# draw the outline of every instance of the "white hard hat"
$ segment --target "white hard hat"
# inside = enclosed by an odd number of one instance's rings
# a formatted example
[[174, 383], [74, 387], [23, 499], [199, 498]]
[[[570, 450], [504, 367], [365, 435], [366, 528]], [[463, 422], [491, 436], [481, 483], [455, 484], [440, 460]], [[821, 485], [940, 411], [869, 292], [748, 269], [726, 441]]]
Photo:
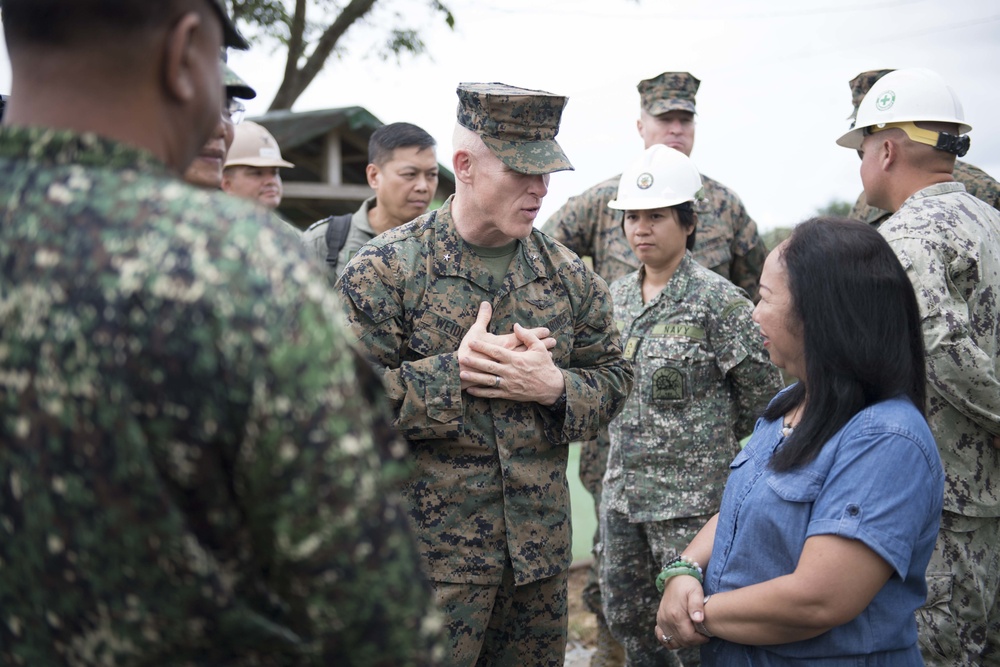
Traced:
[[[960, 136], [970, 131], [972, 127], [965, 122], [962, 105], [953, 89], [934, 71], [922, 68], [906, 68], [890, 72], [874, 83], [859, 105], [855, 122], [851, 129], [837, 140], [837, 145], [859, 150], [866, 134], [893, 126], [909, 131], [911, 124], [919, 121], [957, 123]], [[912, 139], [933, 145], [937, 142], [937, 137], [933, 140], [923, 140], [906, 131]], [[951, 152], [958, 152], [948, 147], [937, 146]], [[947, 134], [947, 138], [956, 139]]]
[[225, 167], [236, 166], [269, 167], [295, 167], [292, 163], [283, 160], [277, 143], [267, 129], [260, 125], [251, 121], [245, 121], [235, 126], [235, 134], [233, 143], [226, 157]]
[[681, 203], [695, 201], [702, 187], [701, 177], [691, 158], [674, 149], [660, 144], [656, 144], [646, 149], [640, 158], [631, 164], [623, 173], [620, 180], [616, 199], [609, 202], [608, 207], [619, 210], [644, 210], [675, 206]]

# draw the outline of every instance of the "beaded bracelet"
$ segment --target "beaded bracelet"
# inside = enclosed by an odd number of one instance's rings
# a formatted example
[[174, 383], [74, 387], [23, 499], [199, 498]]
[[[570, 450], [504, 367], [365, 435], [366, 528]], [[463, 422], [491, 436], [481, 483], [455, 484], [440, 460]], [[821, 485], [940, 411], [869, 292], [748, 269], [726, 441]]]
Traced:
[[678, 555], [667, 562], [657, 577], [655, 583], [658, 591], [662, 594], [667, 579], [675, 576], [684, 575], [692, 576], [697, 579], [699, 583], [703, 583], [703, 574], [702, 569], [697, 563], [682, 555]]

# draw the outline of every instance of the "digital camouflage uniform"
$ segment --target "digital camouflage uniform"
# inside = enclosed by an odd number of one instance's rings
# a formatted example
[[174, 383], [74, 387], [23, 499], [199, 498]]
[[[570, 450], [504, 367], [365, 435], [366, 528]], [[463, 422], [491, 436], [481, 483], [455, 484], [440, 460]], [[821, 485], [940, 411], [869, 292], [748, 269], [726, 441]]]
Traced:
[[[956, 159], [953, 175], [954, 180], [965, 186], [967, 192], [1000, 211], [1000, 184], [984, 171], [972, 165]], [[854, 219], [877, 226], [886, 220], [892, 213], [868, 205], [864, 191], [859, 196], [849, 216]]]
[[420, 665], [430, 663], [441, 622], [419, 567], [415, 542], [389, 484], [403, 464], [382, 460], [388, 440], [378, 381], [347, 343], [333, 295], [317, 283], [295, 236], [273, 226], [269, 215], [237, 199], [184, 185], [151, 154], [104, 139], [54, 130], [0, 129], [0, 272], [0, 663], [7, 665]]
[[949, 182], [926, 187], [912, 195], [879, 229], [899, 257], [914, 286], [920, 308], [927, 359], [928, 391], [927, 417], [945, 465], [946, 481], [941, 531], [928, 570], [928, 604], [918, 611], [921, 649], [928, 665], [984, 665], [1000, 663], [1000, 450], [991, 443], [1000, 430], [1000, 213], [965, 192], [962, 184]]
[[[572, 559], [569, 494], [566, 476], [568, 442], [593, 437], [621, 408], [632, 384], [631, 365], [623, 359], [607, 287], [576, 255], [536, 230], [520, 242], [501, 285], [495, 282], [485, 263], [459, 235], [452, 216], [452, 204], [458, 193], [437, 210], [374, 238], [355, 255], [337, 283], [349, 323], [383, 378], [396, 418], [395, 426], [409, 443], [418, 474], [405, 493], [418, 535], [423, 562], [444, 609], [453, 643], [453, 664], [499, 664], [562, 665], [566, 638], [566, 573]], [[546, 326], [559, 344], [550, 352], [565, 378], [565, 409], [551, 409], [536, 403], [480, 398], [462, 392], [457, 349], [476, 319], [482, 301], [493, 304], [490, 333], [509, 334], [516, 322], [528, 328]], [[508, 166], [524, 174], [569, 164], [553, 140], [564, 98], [504, 87], [460, 87], [459, 122], [477, 133]], [[538, 124], [539, 141], [527, 141], [528, 155], [520, 154], [517, 138], [528, 129], [517, 121], [518, 113]], [[494, 596], [502, 603], [493, 613], [498, 629], [489, 618]]]
[[[601, 583], [605, 615], [615, 637], [625, 645], [630, 667], [670, 664], [673, 656], [655, 638], [652, 630], [660, 598], [653, 581], [671, 554], [682, 551], [719, 507], [731, 461], [739, 450], [739, 439], [752, 432], [755, 421], [782, 386], [779, 373], [770, 362], [759, 331], [751, 318], [753, 305], [742, 290], [696, 263], [688, 252], [663, 290], [644, 305], [642, 291], [643, 268], [615, 282], [611, 288], [616, 322], [625, 343], [625, 355], [633, 364], [635, 386], [622, 412], [609, 427], [611, 443], [601, 508], [601, 524], [604, 543]], [[698, 664], [698, 650], [681, 653], [685, 665]]]
[[[751, 219], [737, 194], [719, 182], [702, 174], [704, 197], [694, 204], [698, 216], [696, 242], [693, 252], [696, 261], [742, 287], [756, 301], [759, 279], [767, 253], [766, 246], [758, 236], [755, 222]], [[543, 224], [542, 230], [581, 256], [590, 257], [593, 270], [609, 283], [639, 269], [640, 263], [632, 251], [622, 230], [624, 212], [611, 209], [607, 205], [617, 194], [620, 174], [593, 186], [579, 195], [572, 197]], [[653, 116], [675, 110], [695, 112], [695, 96], [701, 81], [687, 73], [666, 72], [656, 77], [642, 81], [637, 86], [643, 108]], [[597, 439], [583, 443], [580, 461], [580, 480], [594, 498], [596, 507], [600, 505], [601, 481], [605, 472], [609, 442], [607, 432], [603, 430]], [[590, 610], [600, 615], [601, 603], [596, 581], [599, 554], [595, 554], [595, 569], [584, 593], [584, 600]]]

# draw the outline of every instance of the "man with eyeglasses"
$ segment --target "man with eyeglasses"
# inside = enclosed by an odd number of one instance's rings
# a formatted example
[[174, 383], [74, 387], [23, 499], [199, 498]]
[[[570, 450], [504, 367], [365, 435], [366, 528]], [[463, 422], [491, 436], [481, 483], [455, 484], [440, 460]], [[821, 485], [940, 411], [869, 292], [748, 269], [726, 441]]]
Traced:
[[211, 136], [201, 149], [183, 175], [184, 180], [194, 186], [217, 190], [221, 188], [223, 169], [227, 154], [234, 140], [234, 127], [241, 122], [246, 108], [238, 99], [253, 99], [257, 96], [255, 90], [243, 81], [226, 63], [223, 56], [223, 77], [226, 96], [219, 121]]

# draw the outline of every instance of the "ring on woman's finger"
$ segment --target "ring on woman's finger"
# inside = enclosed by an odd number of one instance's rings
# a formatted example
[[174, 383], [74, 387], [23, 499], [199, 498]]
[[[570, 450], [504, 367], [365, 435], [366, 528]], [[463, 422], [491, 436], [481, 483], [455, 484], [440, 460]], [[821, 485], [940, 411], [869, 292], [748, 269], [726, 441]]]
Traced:
[[669, 636], [665, 634], [662, 637], [662, 639], [665, 644], [669, 644], [672, 640], [672, 636]]
[[497, 375], [495, 378], [494, 384], [494, 388], [499, 388], [501, 383], [501, 377]]

